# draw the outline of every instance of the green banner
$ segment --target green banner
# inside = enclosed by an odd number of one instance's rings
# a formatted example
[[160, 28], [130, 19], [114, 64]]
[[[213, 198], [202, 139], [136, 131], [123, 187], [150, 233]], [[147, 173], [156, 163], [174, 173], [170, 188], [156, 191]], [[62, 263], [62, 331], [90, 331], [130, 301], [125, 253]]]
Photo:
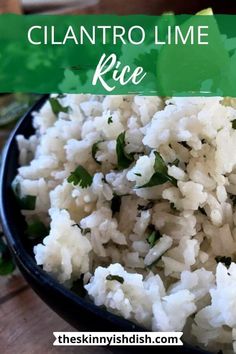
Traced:
[[126, 16], [102, 15], [66, 16], [39, 15], [27, 16], [6, 14], [0, 16], [0, 92], [68, 93], [117, 94], [136, 94], [170, 96], [174, 95], [181, 96], [212, 96], [216, 95], [236, 97], [236, 15], [229, 15], [204, 16], [200, 15], [175, 15], [152, 16], [136, 15]]

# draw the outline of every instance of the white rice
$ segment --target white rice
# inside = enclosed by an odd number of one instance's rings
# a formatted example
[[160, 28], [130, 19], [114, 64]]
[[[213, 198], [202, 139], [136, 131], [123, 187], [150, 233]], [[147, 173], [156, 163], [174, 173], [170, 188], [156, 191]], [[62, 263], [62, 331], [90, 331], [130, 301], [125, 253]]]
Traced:
[[[236, 131], [231, 125], [236, 116], [236, 110], [219, 97], [209, 98], [173, 98], [166, 101], [158, 97], [121, 96], [66, 95], [58, 99], [63, 107], [69, 107], [69, 112], [55, 116], [48, 101], [34, 116], [35, 135], [26, 140], [22, 135], [17, 137], [20, 154], [20, 167], [16, 178], [21, 188], [21, 196], [29, 195], [37, 197], [34, 211], [22, 211], [29, 223], [35, 216], [51, 227], [49, 235], [34, 248], [36, 262], [61, 283], [71, 286], [74, 281], [84, 275], [85, 288], [95, 304], [149, 329], [160, 331], [184, 331], [187, 341], [217, 351], [236, 352], [236, 262], [236, 208], [234, 204], [236, 192]], [[166, 162], [168, 176], [177, 180], [177, 185], [170, 182], [142, 188], [151, 178], [155, 172], [155, 154], [156, 150]], [[133, 154], [134, 160], [128, 168], [117, 169], [116, 139], [121, 132], [125, 132], [126, 154]], [[68, 182], [67, 178], [80, 164], [93, 176], [92, 184], [86, 188]], [[120, 210], [114, 214], [111, 206], [114, 195], [121, 196]], [[230, 266], [215, 260], [218, 256], [231, 257], [232, 261]], [[151, 245], [148, 236], [156, 231], [160, 237]], [[98, 142], [96, 161], [92, 158], [92, 145]]]

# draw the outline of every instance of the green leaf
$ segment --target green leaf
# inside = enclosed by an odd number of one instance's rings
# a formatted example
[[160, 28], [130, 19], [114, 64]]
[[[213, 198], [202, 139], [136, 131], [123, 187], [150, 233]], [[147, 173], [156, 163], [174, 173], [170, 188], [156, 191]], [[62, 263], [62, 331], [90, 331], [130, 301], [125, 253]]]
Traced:
[[152, 187], [154, 186], [163, 184], [167, 182], [168, 180], [165, 175], [163, 175], [157, 172], [158, 173], [154, 173], [150, 180], [145, 184], [141, 186], [137, 187], [140, 188]]
[[163, 159], [159, 153], [155, 151], [154, 153], [155, 155], [154, 170], [155, 172], [151, 178], [147, 183], [143, 185], [138, 187], [139, 188], [153, 187], [154, 186], [163, 184], [167, 182], [168, 181], [172, 183], [173, 185], [177, 186], [177, 182], [176, 179], [168, 175], [168, 169]]
[[177, 181], [174, 177], [167, 175], [167, 180], [175, 186], [177, 186]]
[[232, 124], [232, 128], [235, 129], [236, 129], [236, 119], [231, 122]]
[[123, 169], [128, 168], [133, 161], [134, 161], [134, 157], [133, 154], [130, 154], [126, 153], [125, 148], [126, 145], [125, 140], [125, 132], [123, 132], [117, 137], [116, 144], [116, 151], [118, 164], [118, 168], [119, 170]]
[[155, 157], [154, 168], [155, 172], [157, 172], [161, 174], [166, 175], [168, 170], [168, 169], [163, 159], [160, 154], [156, 151], [154, 153]]
[[180, 161], [178, 161], [180, 160], [176, 158], [172, 163], [170, 163], [171, 166], [175, 166], [178, 167]]
[[153, 246], [154, 248], [155, 243], [156, 245], [157, 240], [159, 240], [162, 236], [159, 231], [153, 230], [155, 231], [152, 231], [150, 235], [147, 237], [147, 241], [152, 249]]
[[50, 98], [49, 100], [51, 107], [52, 110], [55, 115], [57, 115], [61, 112], [66, 113], [68, 113], [69, 109], [69, 107], [63, 107], [57, 98]]
[[20, 199], [19, 200], [20, 208], [23, 210], [35, 210], [36, 200], [36, 196], [27, 195], [25, 196]]
[[15, 267], [14, 263], [13, 262], [11, 254], [7, 246], [4, 242], [1, 235], [0, 242], [0, 275], [3, 276], [11, 274], [14, 271]]
[[114, 195], [114, 196], [111, 201], [111, 205], [112, 215], [116, 214], [115, 213], [120, 211], [121, 201], [121, 196], [117, 195]]
[[109, 124], [113, 123], [112, 117], [111, 115], [108, 119], [107, 123], [108, 121], [108, 125]]
[[109, 274], [106, 278], [106, 280], [112, 281], [115, 280], [121, 283], [122, 285], [124, 282], [124, 278], [117, 275], [113, 275]]
[[96, 154], [99, 150], [99, 149], [98, 145], [103, 142], [104, 142], [104, 140], [100, 140], [98, 141], [92, 145], [92, 156], [96, 163], [99, 163], [97, 164], [101, 165], [101, 162], [96, 159]]
[[12, 189], [14, 193], [16, 198], [19, 205], [22, 210], [35, 210], [36, 200], [36, 196], [26, 195], [22, 197], [21, 196], [20, 187], [20, 183], [15, 180], [12, 183]]
[[73, 183], [74, 185], [78, 185], [82, 188], [86, 188], [92, 185], [93, 178], [87, 171], [83, 166], [79, 165], [71, 174], [68, 178], [67, 180], [69, 183]]
[[45, 237], [49, 234], [49, 229], [39, 220], [37, 220], [27, 225], [26, 235], [27, 235], [29, 239], [42, 239]]

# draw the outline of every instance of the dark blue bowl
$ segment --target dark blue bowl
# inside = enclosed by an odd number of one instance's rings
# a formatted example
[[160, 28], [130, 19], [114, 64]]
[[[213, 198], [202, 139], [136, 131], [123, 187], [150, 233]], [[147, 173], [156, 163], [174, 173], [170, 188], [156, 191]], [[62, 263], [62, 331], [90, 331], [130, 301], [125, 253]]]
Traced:
[[[42, 300], [64, 319], [74, 327], [79, 330], [90, 331], [144, 331], [144, 329], [131, 322], [110, 313], [104, 309], [96, 306], [87, 298], [83, 295], [83, 288], [81, 283], [81, 296], [67, 289], [36, 265], [33, 254], [31, 241], [24, 237], [24, 232], [26, 224], [18, 206], [11, 188], [11, 184], [17, 172], [18, 162], [18, 149], [15, 137], [19, 134], [28, 137], [34, 133], [34, 129], [32, 126], [32, 112], [40, 108], [49, 96], [45, 96], [39, 100], [19, 122], [9, 138], [3, 152], [0, 179], [0, 215], [4, 232], [6, 236], [9, 247], [21, 272], [34, 291], [39, 295]], [[155, 351], [178, 353], [185, 353], [202, 354], [207, 352], [185, 345], [182, 347], [159, 347], [155, 347]], [[131, 352], [130, 346], [128, 351]], [[136, 346], [135, 351], [138, 351]]]

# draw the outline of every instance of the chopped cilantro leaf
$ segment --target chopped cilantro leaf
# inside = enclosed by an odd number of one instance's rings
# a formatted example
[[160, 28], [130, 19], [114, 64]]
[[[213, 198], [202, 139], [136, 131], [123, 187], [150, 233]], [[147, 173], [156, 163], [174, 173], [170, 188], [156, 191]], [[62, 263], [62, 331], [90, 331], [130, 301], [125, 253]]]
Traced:
[[69, 109], [69, 107], [63, 107], [57, 98], [50, 98], [49, 100], [51, 107], [52, 110], [55, 115], [57, 115], [61, 112], [68, 113]]
[[83, 166], [79, 165], [70, 175], [67, 179], [67, 180], [69, 183], [73, 183], [74, 185], [78, 185], [82, 188], [86, 188], [90, 186], [91, 186], [93, 179], [92, 177], [86, 170]]
[[33, 222], [28, 224], [26, 232], [26, 236], [27, 235], [29, 239], [42, 239], [48, 235], [49, 234], [49, 230], [48, 229], [40, 220], [37, 220]]
[[141, 177], [142, 176], [141, 173], [134, 173], [136, 176]]
[[231, 122], [232, 124], [232, 128], [235, 129], [236, 129], [236, 119]]
[[159, 153], [155, 151], [155, 153], [154, 151], [155, 157], [154, 170], [155, 172], [149, 181], [145, 184], [139, 187], [140, 188], [150, 187], [163, 184], [168, 181], [172, 183], [172, 184], [176, 186], [178, 184], [177, 183], [176, 179], [168, 175], [168, 168], [165, 163], [163, 159]]
[[128, 168], [133, 161], [134, 161], [134, 157], [132, 154], [128, 154], [125, 150], [126, 143], [125, 142], [125, 132], [123, 132], [117, 137], [116, 144], [116, 151], [118, 164], [118, 168], [119, 170], [123, 169]]
[[158, 185], [164, 184], [166, 181], [167, 183], [167, 181], [166, 177], [158, 173], [154, 173], [154, 174], [149, 181], [149, 182], [139, 187], [139, 188], [152, 187]]
[[159, 153], [155, 151], [154, 153], [155, 155], [155, 159], [154, 168], [155, 172], [160, 172], [158, 173], [166, 174], [168, 169], [167, 168], [167, 167], [163, 159]]
[[36, 196], [33, 196], [27, 195], [25, 196], [20, 199], [19, 200], [20, 208], [24, 210], [35, 210], [36, 198]]
[[101, 162], [96, 159], [96, 154], [99, 150], [99, 149], [98, 145], [103, 142], [104, 142], [104, 140], [100, 140], [98, 141], [92, 145], [92, 156], [96, 163], [99, 163], [97, 164], [101, 165]]
[[150, 235], [147, 237], [147, 241], [152, 249], [153, 246], [154, 248], [155, 243], [156, 245], [157, 240], [159, 240], [162, 236], [159, 231], [153, 230], [155, 231], [152, 231]]
[[172, 163], [170, 163], [171, 166], [175, 166], [178, 167], [180, 161], [178, 161], [180, 160], [176, 158]]
[[106, 278], [106, 280], [112, 281], [115, 280], [121, 283], [122, 285], [124, 282], [124, 278], [117, 275], [113, 275], [109, 274]]
[[107, 123], [109, 124], [113, 123], [112, 117], [111, 115], [108, 119]]

